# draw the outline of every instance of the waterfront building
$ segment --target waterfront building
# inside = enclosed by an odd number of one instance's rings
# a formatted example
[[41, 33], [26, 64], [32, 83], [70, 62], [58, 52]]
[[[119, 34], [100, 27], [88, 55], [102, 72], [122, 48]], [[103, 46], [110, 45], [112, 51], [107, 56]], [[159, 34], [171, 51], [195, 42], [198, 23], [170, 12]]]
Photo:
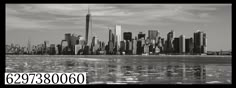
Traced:
[[159, 54], [160, 53], [160, 49], [157, 47], [155, 47], [155, 50], [154, 54]]
[[133, 55], [137, 54], [137, 40], [133, 39], [132, 40], [132, 45], [133, 43], [132, 50], [132, 54], [135, 54]]
[[49, 50], [50, 44], [49, 46], [49, 41], [44, 41], [44, 52], [43, 50], [44, 54], [49, 54]]
[[50, 44], [49, 53], [51, 55], [55, 55], [56, 53], [56, 48], [55, 44]]
[[157, 30], [148, 30], [148, 36], [150, 40], [156, 40], [156, 37], [157, 39], [159, 35], [159, 31]]
[[[159, 37], [158, 36], [157, 42], [157, 46], [160, 50], [160, 52], [163, 52], [164, 48], [162, 44], [162, 40], [161, 39], [163, 38]], [[154, 45], [154, 47], [155, 47], [155, 46]]]
[[[194, 53], [197, 54], [206, 53], [206, 34], [203, 32], [198, 30], [198, 32], [197, 30], [194, 34]], [[205, 46], [205, 51], [204, 49]]]
[[115, 28], [115, 34], [114, 32], [115, 36], [115, 52], [118, 52], [120, 47], [120, 43], [122, 38], [120, 37], [122, 37], [121, 32], [121, 25], [116, 25]]
[[31, 43], [29, 39], [28, 42], [27, 50], [28, 52], [26, 53], [31, 54], [32, 52]]
[[114, 45], [112, 41], [109, 41], [108, 44], [108, 52], [109, 54], [113, 54]]
[[180, 53], [185, 53], [185, 36], [183, 35], [182, 34], [179, 38], [179, 47]]
[[79, 40], [81, 36], [76, 34], [72, 34], [70, 41], [71, 39], [71, 46], [73, 46], [77, 44], [79, 44]]
[[180, 44], [179, 40], [180, 42], [179, 38], [174, 38], [173, 45], [174, 43], [174, 53], [180, 53], [180, 45], [178, 44]]
[[126, 54], [131, 54], [132, 52], [132, 42], [128, 40], [125, 40], [125, 46], [126, 44], [125, 49]]
[[92, 44], [90, 45], [94, 46], [97, 45], [99, 40], [98, 39], [95, 35], [92, 39]]
[[[76, 34], [72, 34], [72, 35], [69, 40], [70, 40], [70, 42], [71, 46], [69, 46], [72, 51], [71, 53], [74, 52], [75, 52], [75, 45], [80, 43], [79, 42], [81, 36]], [[73, 54], [74, 54], [75, 53], [73, 53]]]
[[142, 54], [143, 53], [143, 49], [142, 42], [143, 41], [139, 40], [137, 42], [137, 54]]
[[131, 41], [132, 37], [132, 33], [130, 32], [124, 32], [123, 35], [124, 40], [128, 40]]
[[113, 34], [111, 29], [109, 29], [109, 40], [107, 41], [113, 41]]
[[102, 41], [100, 45], [101, 51], [105, 51], [105, 43], [103, 42]]
[[167, 54], [168, 53], [172, 53], [173, 51], [173, 42], [174, 38], [173, 40], [174, 36], [174, 31], [172, 29], [171, 32], [168, 33], [167, 36], [166, 49]]
[[155, 52], [155, 45], [151, 44], [149, 46], [149, 50], [150, 54], [154, 54]]
[[207, 42], [206, 33], [204, 33], [203, 36], [203, 44], [202, 49], [203, 47], [202, 52], [203, 53], [207, 53]]
[[68, 47], [72, 46], [71, 45], [71, 34], [70, 33], [66, 33], [65, 35], [65, 39], [68, 43]]
[[79, 37], [79, 44], [83, 46], [87, 45], [86, 44], [86, 41], [84, 37]]
[[56, 55], [60, 55], [59, 52], [58, 44], [55, 48], [55, 53]]
[[83, 46], [80, 44], [76, 44], [75, 47], [75, 55], [80, 55], [82, 52]]
[[187, 38], [189, 39], [185, 39], [185, 44], [186, 42], [185, 46], [186, 44], [186, 49], [185, 47], [186, 51], [185, 49], [186, 53], [192, 54], [193, 53], [194, 43], [193, 38]]
[[121, 53], [126, 51], [126, 41], [121, 41], [120, 44], [120, 53], [123, 54]]
[[166, 48], [165, 39], [163, 38], [161, 38], [162, 50], [161, 54], [162, 53], [164, 53]]
[[142, 39], [141, 38], [145, 39], [145, 34], [144, 34], [141, 32], [139, 32], [138, 37], [138, 39]]
[[129, 43], [128, 54], [132, 54], [132, 45], [133, 47], [132, 41], [129, 41]]
[[68, 42], [66, 40], [62, 40], [61, 43], [61, 54], [67, 54], [68, 52]]
[[90, 40], [91, 42], [90, 38], [91, 40], [90, 36], [91, 38], [91, 33], [92, 29], [91, 31], [92, 27], [92, 20], [90, 12], [90, 10], [88, 7], [88, 12], [86, 16], [86, 28], [85, 39], [86, 45], [90, 45]]
[[149, 54], [149, 44], [145, 44], [144, 47], [143, 53], [145, 54]]

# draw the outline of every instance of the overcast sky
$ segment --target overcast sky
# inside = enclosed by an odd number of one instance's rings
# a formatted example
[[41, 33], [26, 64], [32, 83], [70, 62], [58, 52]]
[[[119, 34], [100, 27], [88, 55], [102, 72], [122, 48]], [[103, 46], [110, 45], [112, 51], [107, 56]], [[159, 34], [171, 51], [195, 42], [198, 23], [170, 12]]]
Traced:
[[[122, 32], [128, 31], [133, 33], [133, 38], [140, 32], [148, 33], [148, 30], [159, 30], [162, 38], [163, 37], [166, 39], [168, 31], [169, 32], [173, 29], [175, 33], [175, 37], [179, 37], [182, 34], [186, 36], [186, 38], [193, 37], [193, 33], [198, 30], [204, 31], [207, 35], [207, 46], [208, 50], [231, 50], [232, 37], [231, 33], [232, 27], [232, 13], [231, 4], [89, 4], [90, 10], [92, 17], [93, 22], [92, 25], [92, 29], [93, 35], [98, 37], [102, 41], [108, 42], [108, 27], [113, 28], [117, 24], [121, 25]], [[54, 44], [59, 44], [64, 38], [64, 33], [72, 33], [79, 34], [83, 36], [85, 35], [85, 17], [87, 13], [88, 4], [6, 4], [6, 43], [8, 44], [13, 43], [23, 45], [21, 46], [26, 46], [29, 37], [33, 45], [43, 43], [44, 40], [47, 40]]]

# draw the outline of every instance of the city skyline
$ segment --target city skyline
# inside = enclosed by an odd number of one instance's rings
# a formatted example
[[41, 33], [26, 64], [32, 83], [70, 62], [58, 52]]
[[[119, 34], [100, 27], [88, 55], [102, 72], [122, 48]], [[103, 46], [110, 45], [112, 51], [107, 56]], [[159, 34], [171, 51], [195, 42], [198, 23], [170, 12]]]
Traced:
[[[108, 26], [114, 30], [116, 24], [121, 25], [122, 35], [124, 31], [125, 32], [132, 32], [132, 39], [140, 32], [147, 34], [148, 30], [157, 30], [160, 32], [160, 36], [166, 38], [167, 33], [171, 30], [174, 30], [176, 38], [183, 34], [187, 38], [193, 37], [193, 33], [197, 30], [203, 31], [207, 33], [208, 45], [208, 50], [231, 50], [231, 4], [222, 4], [218, 5], [216, 4], [210, 5], [206, 4], [190, 5], [184, 4], [186, 5], [173, 4], [169, 5], [163, 4], [157, 4], [155, 5], [151, 4], [131, 5], [127, 4], [119, 5], [108, 4], [104, 5], [100, 4], [96, 5], [90, 4], [90, 12], [92, 16], [93, 20], [92, 26], [93, 24], [92, 36], [98, 36], [98, 39], [105, 42], [108, 42], [109, 31]], [[30, 37], [32, 45], [35, 44], [39, 44], [46, 40], [50, 41], [50, 43], [59, 44], [61, 39], [63, 39], [65, 33], [75, 33], [81, 35], [85, 38], [85, 17], [87, 13], [87, 6], [89, 5], [83, 4], [70, 5], [64, 4], [60, 5], [54, 4], [55, 5], [45, 4], [29, 4], [25, 5], [21, 4], [6, 4], [6, 40], [7, 44], [11, 43], [15, 43], [27, 45], [28, 38]], [[145, 10], [144, 12], [139, 10]]]

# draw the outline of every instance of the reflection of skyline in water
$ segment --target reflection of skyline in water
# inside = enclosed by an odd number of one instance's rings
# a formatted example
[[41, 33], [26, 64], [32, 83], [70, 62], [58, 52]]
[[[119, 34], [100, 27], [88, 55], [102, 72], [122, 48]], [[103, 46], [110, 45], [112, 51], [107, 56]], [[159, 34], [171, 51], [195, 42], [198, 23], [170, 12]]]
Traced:
[[34, 59], [30, 59], [33, 57], [7, 57], [6, 62], [6, 72], [88, 72], [88, 80], [87, 78], [89, 84], [110, 83], [112, 84], [117, 83], [124, 83], [124, 84], [128, 83], [133, 84], [131, 83], [146, 84], [199, 84], [206, 83], [210, 81], [218, 81], [218, 83], [231, 83], [231, 64], [215, 64], [217, 65], [209, 64], [203, 64], [192, 62], [184, 61], [184, 59], [177, 61], [170, 60], [166, 59], [140, 59], [142, 58], [134, 59], [126, 59], [122, 58], [118, 59], [110, 58], [105, 59], [87, 58], [73, 58], [65, 57], [57, 58], [53, 57], [42, 59], [42, 57], [34, 57]]
[[94, 62], [92, 65], [92, 63], [87, 67], [90, 68], [95, 68], [93, 71], [89, 72], [88, 77], [92, 77], [87, 80], [94, 82], [94, 81], [102, 83], [108, 82], [121, 83], [189, 83], [197, 83], [197, 84], [201, 83], [205, 83], [206, 79], [206, 70], [204, 65], [202, 64], [195, 64], [175, 63], [161, 62], [157, 62], [154, 64], [143, 64], [145, 65], [139, 64], [135, 64], [135, 62], [131, 63], [123, 63], [122, 65], [121, 59], [116, 59], [118, 60], [112, 59], [114, 60], [111, 60], [106, 63], [100, 63]]

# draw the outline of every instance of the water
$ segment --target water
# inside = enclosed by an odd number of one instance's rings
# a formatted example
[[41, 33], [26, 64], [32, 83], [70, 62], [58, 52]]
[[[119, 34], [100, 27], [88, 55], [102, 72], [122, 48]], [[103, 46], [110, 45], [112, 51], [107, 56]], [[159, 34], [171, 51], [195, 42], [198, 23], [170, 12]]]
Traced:
[[120, 56], [116, 55], [104, 56], [97, 56], [93, 55], [89, 56], [32, 56], [6, 55], [6, 72], [88, 72], [87, 77], [88, 84], [231, 84], [232, 71], [231, 62], [231, 56]]

